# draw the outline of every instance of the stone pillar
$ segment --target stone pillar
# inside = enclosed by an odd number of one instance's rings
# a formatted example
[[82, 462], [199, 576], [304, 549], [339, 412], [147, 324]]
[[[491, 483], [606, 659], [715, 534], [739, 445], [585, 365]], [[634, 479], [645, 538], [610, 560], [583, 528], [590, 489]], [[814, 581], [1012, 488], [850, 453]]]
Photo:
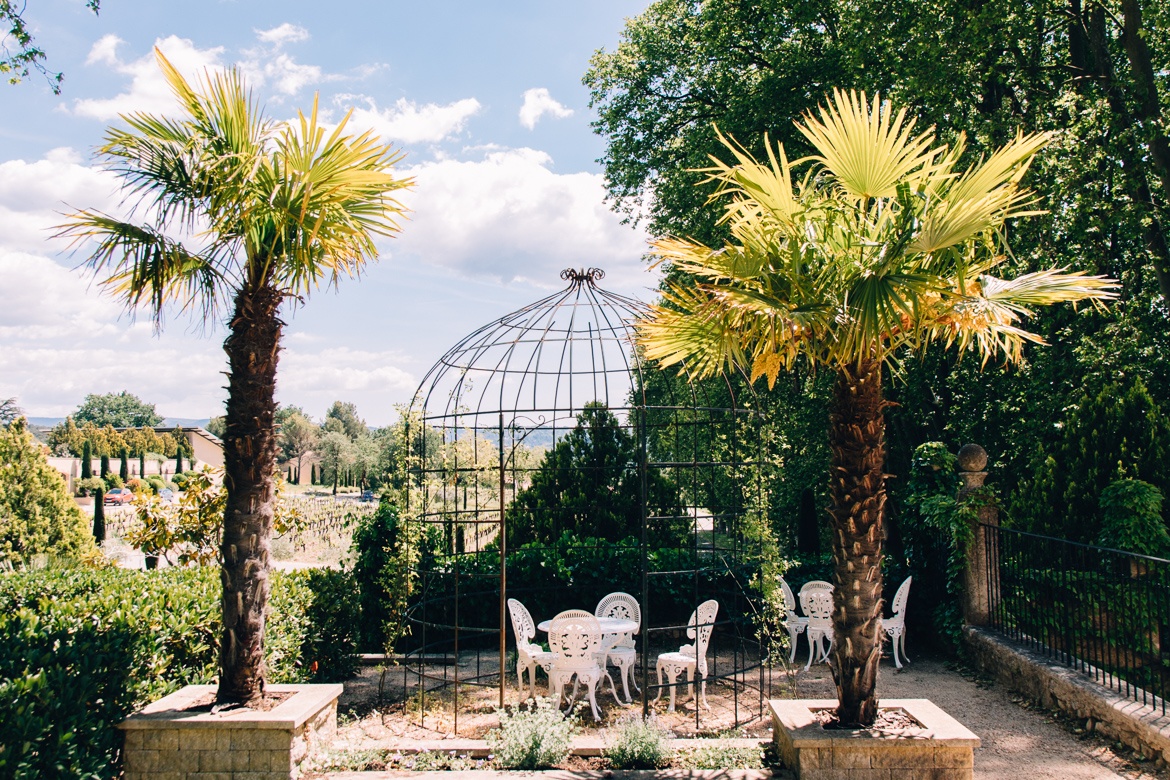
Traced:
[[[980, 506], [977, 520], [973, 521], [971, 545], [968, 550], [964, 582], [964, 619], [968, 625], [987, 626], [996, 605], [998, 589], [998, 560], [989, 560], [987, 532], [982, 525], [998, 526], [998, 511], [996, 506]], [[978, 444], [966, 444], [959, 450], [958, 459], [959, 475], [962, 481], [958, 496], [960, 500], [974, 490], [983, 486], [987, 475], [985, 469], [988, 459], [986, 451]]]

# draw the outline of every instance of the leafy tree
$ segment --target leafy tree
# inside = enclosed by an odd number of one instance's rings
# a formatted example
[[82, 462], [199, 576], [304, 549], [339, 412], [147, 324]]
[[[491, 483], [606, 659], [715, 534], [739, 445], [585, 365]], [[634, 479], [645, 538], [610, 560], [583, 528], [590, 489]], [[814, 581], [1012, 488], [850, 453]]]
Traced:
[[1098, 544], [1109, 547], [1153, 556], [1164, 557], [1170, 552], [1170, 536], [1162, 516], [1163, 493], [1150, 483], [1134, 479], [1124, 479], [1112, 482], [1101, 492], [1100, 505], [1103, 519]]
[[116, 428], [151, 427], [159, 425], [163, 419], [155, 410], [155, 405], [146, 403], [126, 391], [101, 395], [89, 394], [83, 403], [72, 415], [74, 421], [83, 425], [87, 422], [99, 427], [112, 426]]
[[[365, 422], [359, 417], [355, 404], [349, 402], [335, 401], [327, 412], [324, 424], [327, 431], [337, 430], [344, 433], [353, 441], [364, 435], [368, 435], [369, 430]], [[331, 421], [335, 421], [340, 427], [336, 425], [331, 426]]]
[[325, 433], [319, 438], [318, 453], [320, 457], [321, 479], [322, 485], [328, 480], [332, 485], [335, 495], [341, 480], [341, 473], [353, 465], [355, 456], [353, 443], [344, 433], [337, 431], [330, 431]]
[[[367, 261], [377, 256], [374, 236], [396, 234], [401, 208], [392, 195], [410, 184], [392, 173], [399, 156], [388, 146], [378, 144], [371, 134], [347, 135], [345, 118], [329, 131], [321, 125], [316, 109], [287, 124], [274, 122], [262, 114], [237, 70], [207, 75], [194, 87], [156, 50], [156, 58], [178, 103], [179, 115], [171, 118], [141, 114], [122, 117], [128, 128], [111, 128], [100, 151], [139, 199], [141, 220], [127, 222], [92, 210], [74, 214], [61, 233], [79, 240], [94, 240], [87, 263], [131, 307], [146, 306], [159, 323], [171, 302], [214, 319], [230, 303], [224, 347], [229, 365], [224, 441], [226, 504], [222, 538], [223, 632], [220, 641], [219, 702], [249, 702], [261, 696], [264, 685], [263, 644], [274, 499], [274, 470], [278, 443], [274, 424], [276, 371], [282, 333], [281, 306], [288, 300], [302, 300], [321, 284], [357, 275]], [[176, 236], [175, 229], [199, 223], [198, 234]]]
[[[508, 508], [508, 545], [514, 549], [522, 544], [536, 543], [548, 546], [567, 533], [580, 538], [594, 537], [614, 542], [641, 538], [642, 506], [637, 442], [602, 402], [589, 402], [578, 415], [575, 426], [548, 452], [528, 487], [518, 492]], [[652, 471], [647, 476], [647, 515], [669, 518], [682, 516], [682, 509], [676, 488], [662, 475]], [[685, 539], [685, 522], [663, 520], [648, 529], [651, 546], [676, 546]]]
[[[1113, 276], [1122, 283], [1120, 302], [1107, 313], [1058, 309], [1038, 312], [1031, 329], [1054, 345], [1008, 371], [984, 373], [978, 361], [955, 362], [942, 348], [929, 349], [902, 364], [905, 382], [891, 389], [889, 472], [907, 475], [916, 445], [938, 439], [953, 449], [976, 440], [989, 450], [998, 483], [1009, 493], [1028, 475], [1037, 444], [1052, 447], [1062, 434], [1054, 424], [1087, 388], [1095, 393], [1120, 372], [1140, 375], [1160, 408], [1170, 412], [1170, 341], [1165, 224], [1170, 208], [1165, 150], [1170, 83], [1170, 16], [1164, 3], [1134, 0], [1112, 5], [1096, 0], [1050, 3], [970, 3], [947, 0], [892, 4], [875, 0], [658, 0], [628, 22], [617, 49], [596, 53], [584, 78], [606, 147], [602, 160], [612, 205], [632, 218], [644, 217], [653, 236], [687, 235], [711, 246], [728, 239], [728, 223], [716, 224], [714, 206], [692, 185], [704, 178], [709, 156], [723, 154], [713, 123], [762, 159], [766, 132], [794, 158], [810, 153], [809, 141], [788, 120], [812, 108], [829, 85], [883, 91], [937, 126], [943, 139], [968, 133], [964, 161], [975, 162], [1018, 132], [1051, 132], [1050, 152], [1035, 162], [1034, 177], [1046, 185], [1039, 205], [1049, 212], [1013, 229], [1011, 273], [1031, 272], [1049, 264]], [[774, 392], [760, 397], [786, 438], [795, 434], [783, 422], [793, 405]], [[825, 405], [818, 396], [796, 404], [823, 416]]]
[[1033, 532], [1063, 536], [1088, 544], [1096, 541], [1102, 526], [1101, 498], [1109, 485], [1118, 480], [1140, 480], [1153, 484], [1163, 495], [1170, 494], [1170, 475], [1165, 467], [1170, 454], [1170, 422], [1155, 403], [1140, 378], [1129, 381], [1108, 384], [1095, 394], [1084, 393], [1062, 423], [1062, 436], [1054, 445], [1037, 453], [1031, 478], [1024, 482], [1013, 497], [1011, 512], [1015, 520]]
[[18, 419], [0, 430], [0, 561], [10, 564], [20, 565], [37, 555], [75, 557], [93, 547], [83, 514], [68, 492], [66, 484], [59, 472], [49, 465], [44, 449], [29, 433], [22, 419]]
[[16, 404], [16, 398], [8, 398], [6, 399], [0, 399], [0, 425], [9, 425], [17, 419], [24, 416], [23, 410]]
[[[9, 84], [17, 84], [29, 75], [30, 68], [39, 72], [46, 78], [54, 94], [60, 94], [60, 85], [64, 77], [61, 72], [53, 73], [48, 70], [45, 63], [46, 55], [35, 43], [24, 16], [26, 8], [26, 3], [18, 3], [13, 0], [0, 0], [0, 25], [7, 28], [0, 52], [0, 73], [7, 77]], [[96, 15], [100, 8], [100, 0], [86, 0], [86, 6]]]
[[226, 432], [225, 418], [221, 415], [210, 418], [205, 429], [210, 433], [219, 438], [222, 439]]
[[960, 169], [961, 147], [936, 146], [933, 130], [916, 134], [904, 113], [858, 93], [837, 91], [817, 115], [807, 114], [796, 127], [817, 152], [803, 178], [796, 180], [782, 144], [771, 150], [764, 164], [728, 141], [735, 165], [717, 161], [712, 172], [732, 240], [715, 250], [693, 240], [664, 239], [654, 243], [654, 253], [694, 281], [676, 285], [639, 325], [639, 338], [648, 358], [670, 365], [686, 361], [688, 369], [707, 376], [739, 368], [774, 385], [779, 373], [805, 361], [834, 374], [829, 424], [835, 601], [832, 669], [839, 694], [838, 718], [844, 726], [871, 725], [878, 711], [875, 689], [880, 650], [882, 535], [886, 499], [883, 372], [905, 352], [936, 343], [1011, 362], [1021, 361], [1024, 343], [1041, 339], [1019, 326], [1035, 307], [1058, 302], [1110, 298], [1113, 284], [1102, 278], [1047, 269], [1008, 280], [992, 275], [1004, 264], [1003, 226], [1008, 218], [1027, 214], [1033, 196], [1018, 183], [1045, 138], [1020, 135], [974, 167]]
[[280, 422], [280, 442], [281, 452], [284, 460], [295, 460], [299, 471], [302, 465], [303, 457], [315, 448], [318, 437], [318, 428], [310, 419], [299, 410], [294, 410], [291, 414], [287, 414]]
[[60, 456], [69, 455], [80, 458], [83, 444], [84, 436], [71, 416], [67, 416], [64, 422], [54, 427], [49, 434], [47, 443], [53, 453]]

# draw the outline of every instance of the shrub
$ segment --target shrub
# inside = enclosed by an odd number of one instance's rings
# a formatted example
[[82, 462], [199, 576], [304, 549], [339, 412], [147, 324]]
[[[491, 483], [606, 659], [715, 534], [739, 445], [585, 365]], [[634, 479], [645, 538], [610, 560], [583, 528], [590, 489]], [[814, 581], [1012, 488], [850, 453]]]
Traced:
[[654, 769], [662, 767], [669, 763], [672, 752], [668, 744], [669, 732], [657, 722], [653, 716], [645, 720], [636, 715], [622, 718], [612, 734], [608, 736], [607, 745], [602, 754], [617, 769]]
[[153, 493], [157, 494], [166, 487], [166, 484], [162, 477], [157, 475], [151, 475], [146, 478], [146, 482], [149, 486]]
[[81, 479], [76, 483], [76, 487], [81, 495], [86, 496], [94, 493], [99, 490], [104, 491], [106, 487], [104, 480], [100, 477], [91, 477]]
[[120, 488], [124, 486], [124, 482], [120, 475], [112, 471], [105, 474], [102, 478], [106, 489]]
[[[145, 572], [116, 569], [52, 569], [0, 575], [0, 777], [18, 780], [61, 777], [112, 778], [120, 776], [120, 735], [113, 727], [135, 709], [186, 684], [211, 682], [216, 675], [220, 588], [218, 569], [208, 567]], [[336, 597], [344, 572], [274, 572], [266, 637], [268, 679], [274, 683], [332, 679], [346, 663], [340, 657], [355, 650], [338, 627], [357, 620]], [[330, 604], [337, 608], [321, 626]], [[322, 651], [322, 643], [331, 643], [330, 655]]]
[[510, 711], [499, 709], [500, 726], [487, 734], [487, 742], [495, 757], [495, 766], [506, 769], [537, 770], [549, 768], [566, 760], [570, 752], [572, 739], [578, 730], [578, 724], [574, 714], [564, 715], [554, 706], [550, 698], [540, 697], [527, 708], [522, 706]]
[[43, 448], [27, 431], [22, 417], [0, 429], [0, 563], [21, 564], [38, 555], [74, 557], [93, 547], [86, 521], [69, 493], [65, 482], [57, 471], [49, 465]]
[[1102, 526], [1098, 544], [1105, 546], [1152, 556], [1165, 557], [1170, 551], [1170, 538], [1162, 518], [1163, 495], [1155, 486], [1140, 480], [1126, 479], [1112, 482], [1101, 494], [1100, 505], [1102, 516]]
[[717, 743], [696, 748], [680, 753], [679, 760], [682, 765], [690, 769], [759, 769], [763, 767], [763, 748], [759, 746], [745, 747]]
[[405, 613], [413, 585], [413, 573], [417, 558], [417, 545], [412, 545], [407, 537], [414, 528], [401, 520], [397, 506], [384, 496], [373, 514], [359, 519], [353, 534], [351, 546], [354, 557], [353, 573], [357, 589], [361, 615], [358, 644], [368, 652], [391, 650], [406, 630]]

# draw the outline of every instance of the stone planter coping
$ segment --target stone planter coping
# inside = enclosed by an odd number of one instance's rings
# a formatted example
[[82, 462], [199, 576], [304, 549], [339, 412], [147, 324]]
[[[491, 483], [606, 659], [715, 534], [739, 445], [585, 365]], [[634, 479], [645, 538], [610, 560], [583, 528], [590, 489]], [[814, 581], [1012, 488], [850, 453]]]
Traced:
[[330, 772], [325, 776], [330, 780], [514, 780], [518, 777], [542, 780], [769, 780], [773, 778], [790, 778], [791, 774], [783, 770], [777, 773], [770, 770], [746, 769], [726, 769], [710, 770], [688, 769], [663, 769], [659, 770], [593, 770], [577, 771], [555, 770], [535, 771], [497, 770], [431, 771], [422, 772], [412, 771]]
[[226, 727], [296, 731], [331, 702], [339, 697], [343, 689], [342, 684], [299, 684], [295, 685], [267, 685], [266, 690], [271, 693], [291, 692], [295, 694], [268, 711], [256, 711], [238, 708], [215, 714], [205, 711], [181, 711], [193, 702], [217, 691], [215, 685], [192, 685], [150, 704], [118, 725], [121, 730], [194, 729], [222, 729]]
[[770, 700], [770, 704], [775, 718], [788, 733], [792, 746], [799, 749], [829, 748], [848, 745], [856, 746], [859, 739], [879, 742], [928, 740], [943, 747], [958, 747], [975, 748], [981, 746], [980, 738], [932, 702], [925, 699], [888, 699], [879, 701], [879, 707], [885, 709], [900, 708], [925, 727], [925, 733], [912, 736], [876, 733], [863, 730], [825, 730], [814, 716], [813, 709], [836, 709], [837, 701], [833, 699], [807, 700]]

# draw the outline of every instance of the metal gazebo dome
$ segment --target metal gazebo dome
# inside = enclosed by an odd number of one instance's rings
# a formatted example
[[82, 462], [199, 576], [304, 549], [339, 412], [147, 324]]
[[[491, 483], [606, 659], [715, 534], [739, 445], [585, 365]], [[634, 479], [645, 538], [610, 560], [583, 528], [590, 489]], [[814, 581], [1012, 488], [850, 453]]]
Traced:
[[[646, 309], [639, 301], [600, 289], [601, 269], [563, 270], [564, 289], [474, 331], [445, 353], [424, 377], [411, 408], [409, 437], [410, 522], [421, 523], [416, 593], [408, 611], [409, 636], [403, 645], [407, 683], [424, 700], [442, 688], [453, 692], [453, 730], [458, 731], [461, 702], [490, 698], [505, 705], [512, 638], [506, 603], [510, 597], [526, 603], [537, 621], [570, 607], [591, 610], [601, 596], [614, 590], [632, 593], [643, 609], [636, 682], [644, 712], [660, 688], [653, 676], [657, 653], [678, 648], [691, 612], [704, 599], [717, 598], [721, 607], [712, 641], [710, 685], [725, 692], [719, 714], [694, 713], [694, 728], [734, 726], [762, 715], [765, 674], [747, 584], [752, 543], [745, 540], [746, 516], [758, 505], [757, 438], [747, 434], [757, 418], [726, 382], [696, 383], [644, 364], [634, 345], [634, 322]], [[595, 462], [578, 460], [605, 435], [613, 448]], [[626, 532], [602, 535], [606, 517]]]

